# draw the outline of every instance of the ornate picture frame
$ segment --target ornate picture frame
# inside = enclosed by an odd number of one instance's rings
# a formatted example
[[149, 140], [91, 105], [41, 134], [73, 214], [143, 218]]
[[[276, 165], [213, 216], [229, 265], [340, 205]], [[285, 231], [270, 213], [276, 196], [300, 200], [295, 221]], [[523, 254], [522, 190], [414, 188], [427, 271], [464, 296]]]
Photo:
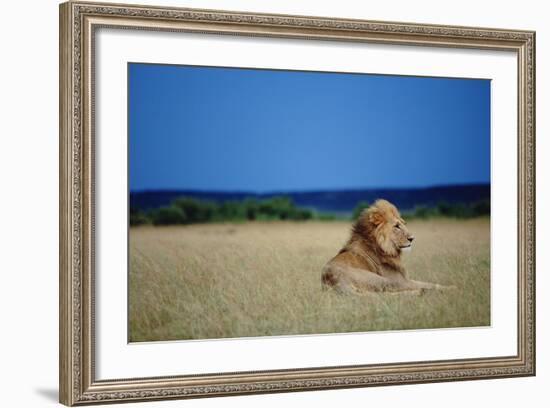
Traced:
[[[138, 401], [310, 390], [525, 376], [535, 375], [535, 33], [530, 31], [431, 25], [222, 11], [78, 2], [60, 4], [60, 350], [60, 402], [67, 405]], [[95, 189], [95, 124], [94, 73], [95, 32], [102, 27], [118, 29], [229, 35], [294, 39], [440, 47], [454, 49], [496, 50], [512, 52], [517, 56], [517, 158], [518, 162], [517, 267], [517, 354], [504, 356], [379, 364], [361, 364], [340, 366], [192, 375], [105, 379], [96, 379], [95, 316]]]

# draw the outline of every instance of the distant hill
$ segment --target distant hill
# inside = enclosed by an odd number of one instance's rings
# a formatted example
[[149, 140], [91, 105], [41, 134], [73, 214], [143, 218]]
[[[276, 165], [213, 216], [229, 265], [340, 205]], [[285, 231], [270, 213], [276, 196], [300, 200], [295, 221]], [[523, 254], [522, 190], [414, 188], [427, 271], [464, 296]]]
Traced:
[[438, 186], [423, 188], [392, 188], [297, 192], [288, 192], [282, 191], [258, 194], [247, 192], [228, 192], [176, 190], [142, 191], [130, 193], [130, 205], [132, 209], [149, 210], [169, 205], [174, 199], [183, 196], [187, 196], [221, 203], [233, 200], [238, 201], [248, 198], [255, 198], [259, 200], [268, 199], [275, 196], [286, 196], [291, 197], [297, 206], [312, 209], [318, 211], [345, 214], [351, 213], [357, 204], [363, 200], [370, 203], [379, 198], [383, 198], [392, 202], [402, 211], [411, 210], [418, 206], [424, 206], [431, 207], [443, 202], [451, 204], [467, 204], [490, 199], [490, 184], [473, 184], [469, 185], [460, 185]]

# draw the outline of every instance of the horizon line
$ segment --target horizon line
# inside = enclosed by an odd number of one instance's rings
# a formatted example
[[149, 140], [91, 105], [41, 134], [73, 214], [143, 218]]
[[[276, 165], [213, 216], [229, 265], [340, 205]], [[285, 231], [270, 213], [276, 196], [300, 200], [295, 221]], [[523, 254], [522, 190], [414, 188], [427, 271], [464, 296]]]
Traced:
[[159, 192], [182, 192], [205, 193], [239, 194], [263, 195], [286, 194], [309, 193], [338, 192], [363, 191], [374, 190], [423, 190], [437, 188], [456, 187], [479, 186], [491, 186], [491, 181], [486, 182], [461, 183], [447, 184], [435, 184], [431, 185], [406, 187], [402, 186], [398, 187], [391, 187], [387, 186], [381, 187], [366, 187], [336, 188], [332, 189], [328, 188], [309, 189], [299, 190], [268, 190], [264, 191], [242, 190], [226, 190], [210, 189], [210, 190], [186, 188], [152, 188], [136, 190], [129, 190], [129, 194]]

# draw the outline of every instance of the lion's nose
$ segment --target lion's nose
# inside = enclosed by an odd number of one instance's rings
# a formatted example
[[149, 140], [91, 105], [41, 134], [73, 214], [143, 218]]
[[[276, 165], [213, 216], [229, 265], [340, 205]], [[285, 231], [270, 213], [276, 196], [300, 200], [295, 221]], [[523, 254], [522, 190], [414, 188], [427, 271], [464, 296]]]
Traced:
[[414, 236], [410, 236], [409, 238], [408, 236], [408, 241], [412, 243], [412, 241], [416, 238]]

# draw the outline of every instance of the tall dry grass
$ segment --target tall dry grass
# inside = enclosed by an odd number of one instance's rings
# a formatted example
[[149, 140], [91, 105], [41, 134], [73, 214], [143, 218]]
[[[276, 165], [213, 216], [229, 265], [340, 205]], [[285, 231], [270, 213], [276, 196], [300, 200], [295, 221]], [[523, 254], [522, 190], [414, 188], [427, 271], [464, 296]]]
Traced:
[[380, 294], [363, 297], [338, 295], [321, 289], [320, 272], [324, 263], [336, 254], [348, 237], [350, 224], [342, 222], [286, 222], [231, 224], [213, 224], [171, 227], [139, 227], [130, 229], [129, 316], [130, 341], [142, 341], [260, 336], [475, 326], [490, 325], [490, 232], [488, 219], [460, 220], [435, 219], [408, 223], [417, 238], [412, 252], [404, 255], [410, 278], [456, 286], [458, 290], [426, 293], [422, 296], [399, 294]]

